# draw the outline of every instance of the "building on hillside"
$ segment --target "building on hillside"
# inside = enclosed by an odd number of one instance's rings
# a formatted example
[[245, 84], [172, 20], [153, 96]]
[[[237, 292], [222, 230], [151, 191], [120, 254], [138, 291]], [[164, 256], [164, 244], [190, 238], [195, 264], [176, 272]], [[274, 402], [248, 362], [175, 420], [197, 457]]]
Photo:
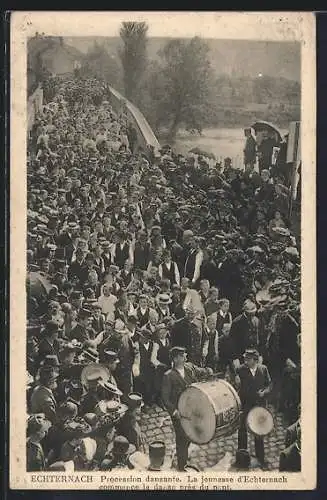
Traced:
[[37, 84], [42, 78], [44, 72], [55, 75], [71, 75], [77, 64], [81, 64], [83, 59], [83, 54], [75, 48], [64, 43], [63, 37], [56, 37], [36, 36], [28, 40], [28, 59], [27, 63], [28, 69], [29, 95], [33, 92]]
[[63, 43], [61, 37], [59, 37], [54, 39], [55, 43], [53, 44], [42, 53], [42, 60], [44, 65], [48, 71], [55, 75], [63, 75], [72, 74], [77, 65], [81, 66], [80, 65], [83, 57], [81, 53], [75, 48], [70, 46]]

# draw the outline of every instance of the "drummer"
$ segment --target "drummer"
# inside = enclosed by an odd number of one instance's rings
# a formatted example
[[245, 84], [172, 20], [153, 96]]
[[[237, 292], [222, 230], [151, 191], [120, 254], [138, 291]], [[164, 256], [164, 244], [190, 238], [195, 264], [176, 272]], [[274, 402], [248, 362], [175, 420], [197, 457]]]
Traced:
[[177, 408], [179, 398], [182, 393], [188, 386], [206, 376], [212, 375], [214, 371], [210, 368], [200, 368], [191, 363], [187, 363], [187, 353], [184, 347], [175, 346], [170, 350], [170, 355], [173, 367], [164, 374], [162, 386], [162, 400], [172, 420], [175, 432], [177, 465], [179, 471], [184, 471], [186, 465], [188, 460], [188, 449], [190, 444], [190, 440], [186, 435], [181, 425], [181, 417]]
[[[238, 436], [238, 449], [247, 449], [248, 445], [247, 430], [246, 424], [249, 411], [256, 406], [262, 407], [266, 406], [266, 398], [272, 388], [271, 378], [268, 370], [266, 366], [259, 363], [259, 352], [255, 349], [247, 349], [244, 354], [244, 363], [238, 368], [235, 382], [239, 389], [240, 397], [242, 405], [242, 411], [239, 431]], [[267, 469], [264, 456], [264, 442], [262, 437], [256, 435], [255, 440], [255, 453], [260, 465], [263, 469]]]

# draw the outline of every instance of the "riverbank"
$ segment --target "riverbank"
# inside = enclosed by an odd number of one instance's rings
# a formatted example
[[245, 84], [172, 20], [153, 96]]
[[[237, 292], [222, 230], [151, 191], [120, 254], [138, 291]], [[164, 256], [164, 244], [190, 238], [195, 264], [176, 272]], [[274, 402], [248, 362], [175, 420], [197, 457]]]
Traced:
[[[235, 167], [242, 165], [243, 161], [244, 135], [243, 127], [225, 127], [223, 128], [209, 128], [203, 129], [202, 134], [192, 134], [184, 130], [179, 131], [175, 141], [172, 145], [177, 153], [185, 155], [192, 149], [197, 147], [207, 152], [213, 153], [218, 161], [222, 160], [226, 157], [232, 158]], [[164, 136], [159, 136], [159, 140], [161, 144], [165, 143]], [[284, 133], [287, 131], [282, 129], [281, 132]]]

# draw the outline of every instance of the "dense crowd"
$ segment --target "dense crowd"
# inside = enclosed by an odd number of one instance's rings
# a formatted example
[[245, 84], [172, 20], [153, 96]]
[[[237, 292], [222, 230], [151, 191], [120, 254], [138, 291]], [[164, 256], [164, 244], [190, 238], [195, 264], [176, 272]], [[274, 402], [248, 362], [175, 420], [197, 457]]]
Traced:
[[165, 145], [160, 152], [137, 150], [136, 137], [123, 107], [114, 111], [106, 86], [95, 79], [61, 80], [53, 77], [46, 85], [46, 102], [29, 135], [27, 174], [28, 178], [27, 247], [27, 401], [29, 418], [27, 424], [27, 470], [67, 470], [67, 463], [75, 470], [93, 469], [110, 470], [115, 467], [133, 467], [130, 457], [133, 450], [147, 451], [139, 424], [139, 415], [155, 404], [165, 406], [162, 396], [162, 380], [171, 365], [171, 348], [185, 348], [188, 362], [233, 382], [245, 351], [255, 347], [271, 375], [273, 384], [270, 399], [291, 423], [297, 419], [300, 396], [300, 252], [288, 218], [288, 192], [284, 175], [271, 167], [269, 158], [261, 159], [260, 174], [254, 170], [254, 162], [245, 160], [245, 170], [235, 170], [228, 157], [223, 164], [209, 165], [205, 157], [183, 156]]

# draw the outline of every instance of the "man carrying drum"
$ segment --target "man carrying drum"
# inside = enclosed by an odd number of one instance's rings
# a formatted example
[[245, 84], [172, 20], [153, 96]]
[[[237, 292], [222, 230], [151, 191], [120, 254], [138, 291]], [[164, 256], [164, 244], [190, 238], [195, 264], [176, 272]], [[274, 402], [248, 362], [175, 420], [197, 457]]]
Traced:
[[[255, 349], [247, 349], [244, 354], [244, 363], [237, 369], [237, 373], [235, 379], [235, 383], [239, 388], [239, 393], [242, 405], [242, 411], [238, 436], [238, 449], [247, 449], [248, 443], [247, 433], [248, 417], [249, 412], [255, 407], [266, 407], [266, 397], [270, 392], [272, 388], [271, 378], [268, 370], [266, 366], [259, 363], [259, 352]], [[263, 469], [267, 468], [264, 457], [264, 446], [263, 435], [255, 434], [255, 453], [260, 465]]]
[[181, 416], [177, 408], [179, 397], [186, 388], [193, 383], [197, 382], [202, 378], [213, 374], [212, 368], [200, 368], [190, 363], [186, 363], [187, 356], [186, 349], [182, 347], [176, 346], [171, 349], [170, 354], [173, 367], [164, 374], [162, 386], [162, 400], [171, 417], [175, 432], [176, 445], [177, 465], [179, 471], [184, 471], [188, 458], [188, 449], [190, 442], [183, 429], [181, 423]]

